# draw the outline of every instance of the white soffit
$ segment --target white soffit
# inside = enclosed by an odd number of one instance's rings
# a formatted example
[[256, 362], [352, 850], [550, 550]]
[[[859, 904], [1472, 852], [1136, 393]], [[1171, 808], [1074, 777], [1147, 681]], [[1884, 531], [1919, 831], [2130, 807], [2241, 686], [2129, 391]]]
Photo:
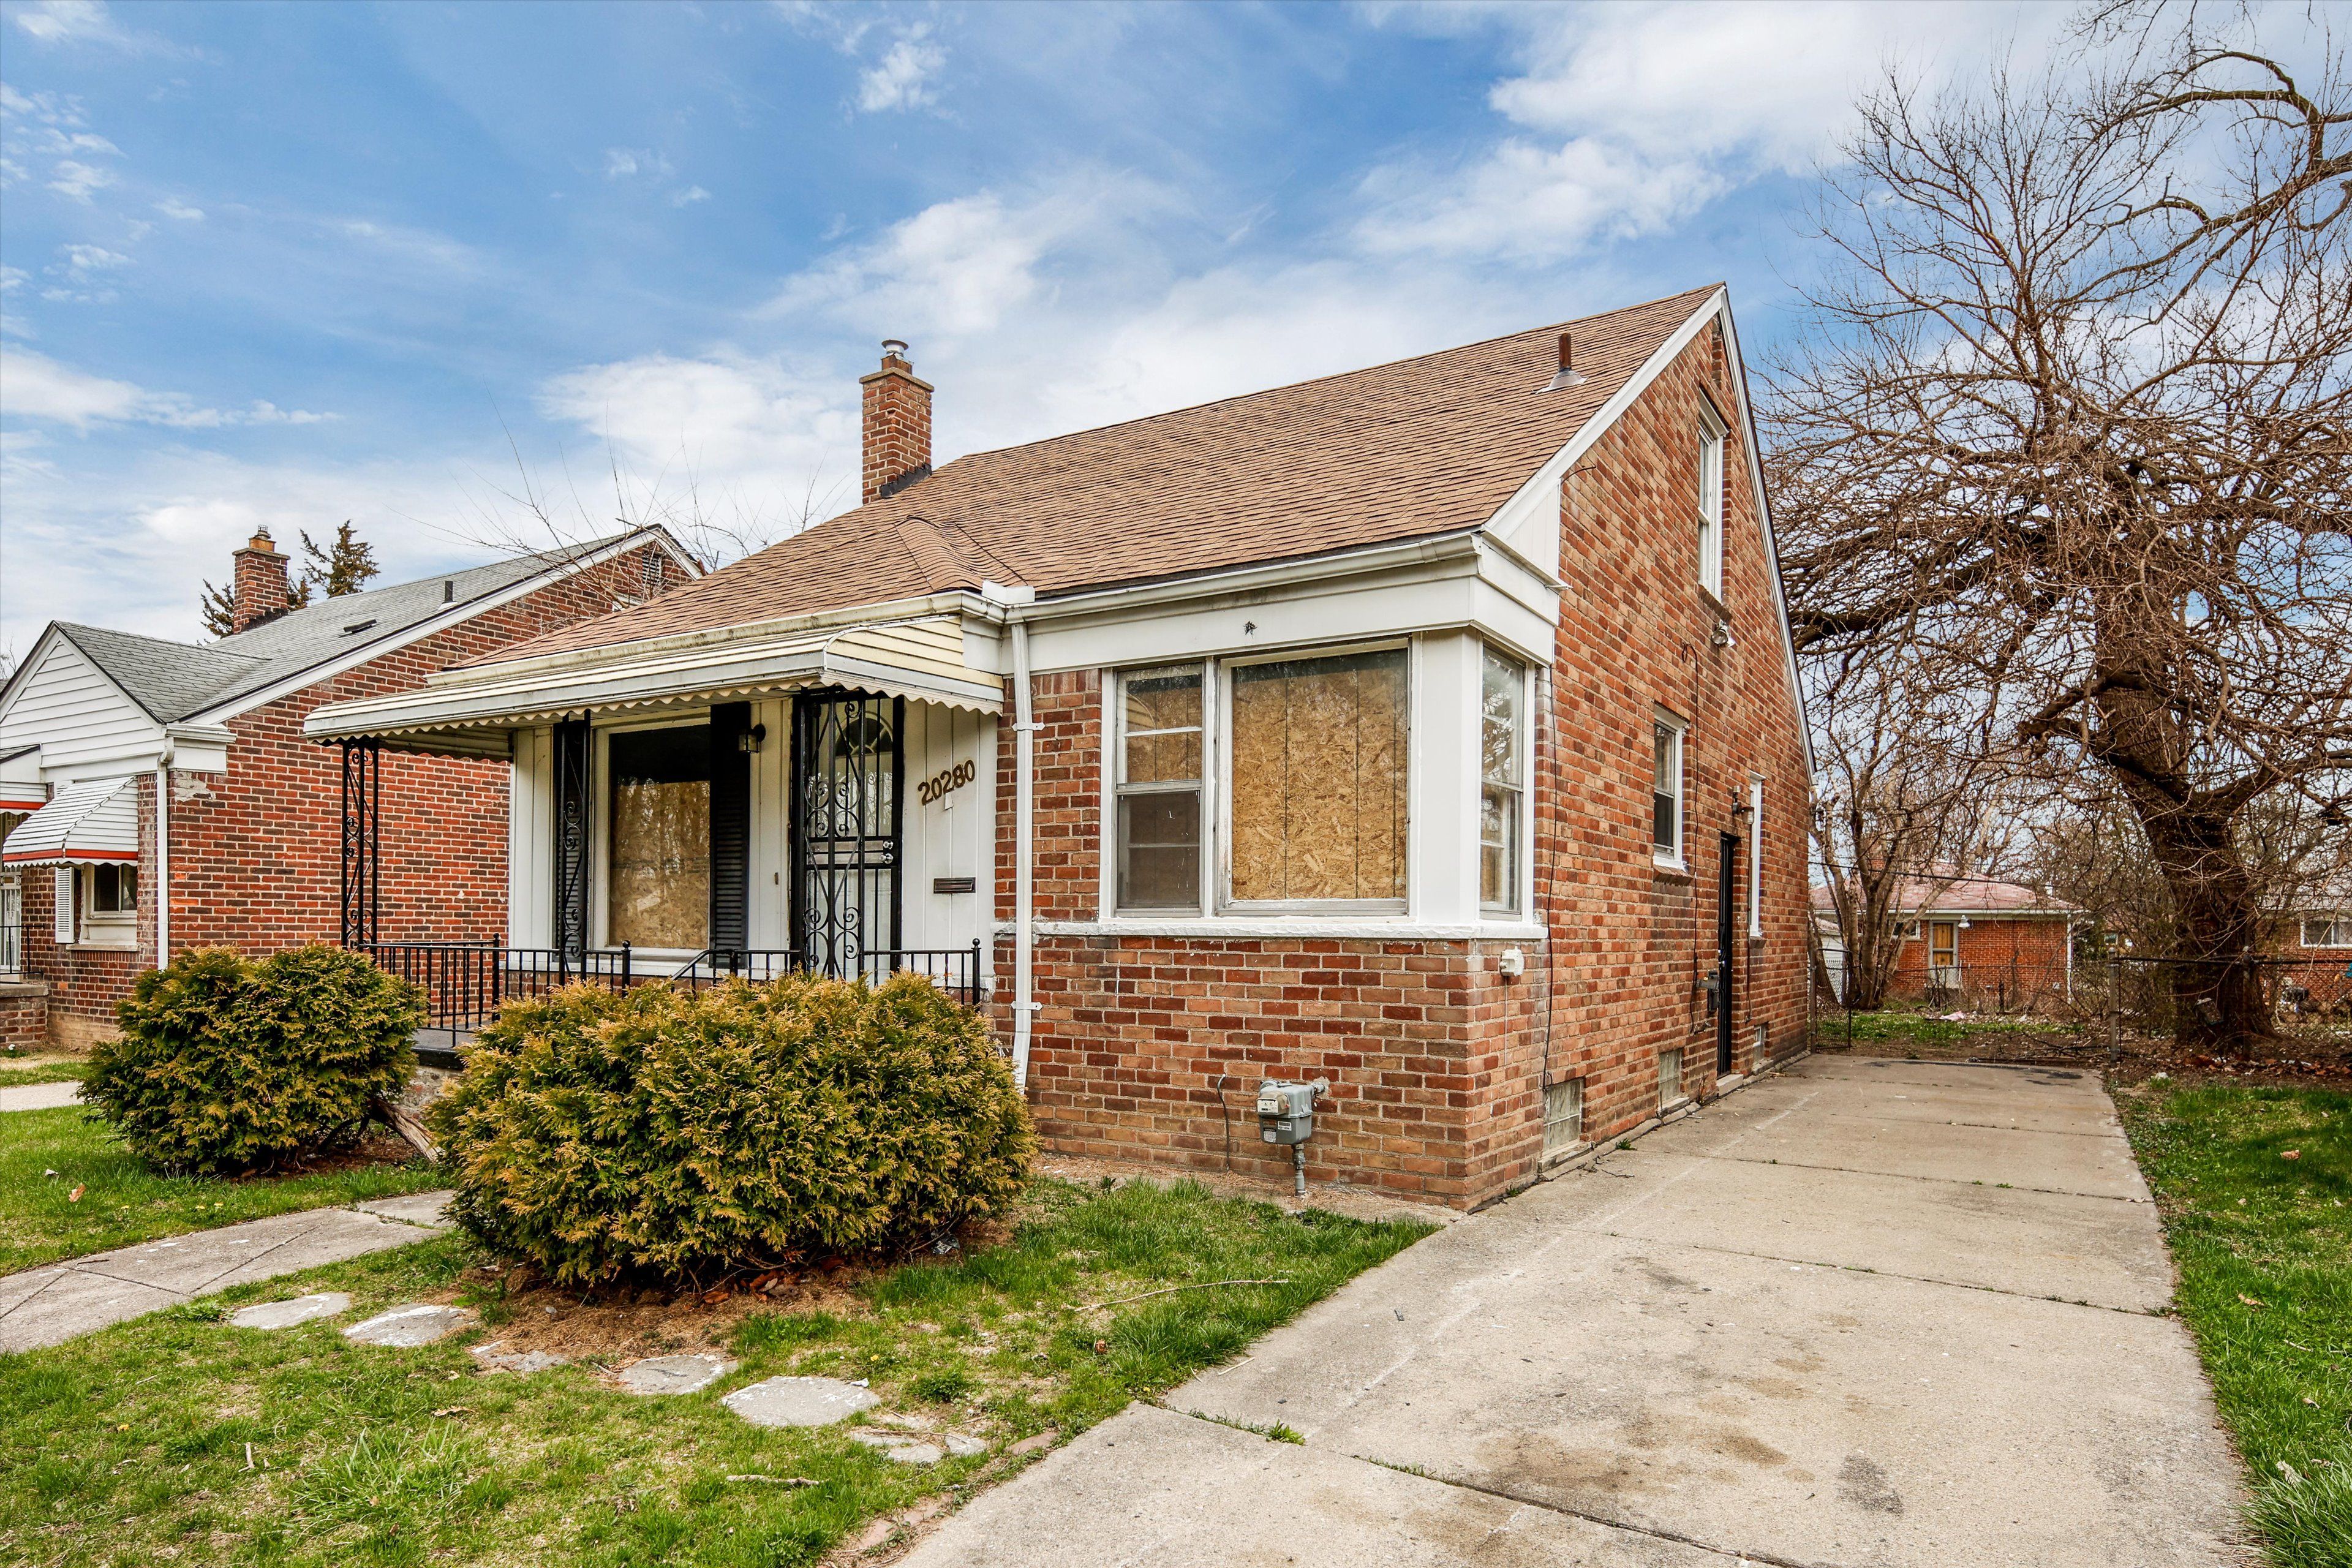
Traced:
[[61, 865], [86, 862], [137, 862], [141, 853], [135, 779], [115, 778], [68, 784], [9, 834], [0, 861], [9, 865]]

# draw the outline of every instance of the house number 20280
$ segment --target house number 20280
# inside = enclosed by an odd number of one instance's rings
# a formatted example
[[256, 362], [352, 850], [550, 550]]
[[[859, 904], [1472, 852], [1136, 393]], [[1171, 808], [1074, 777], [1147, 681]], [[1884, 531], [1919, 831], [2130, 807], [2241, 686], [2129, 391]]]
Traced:
[[976, 775], [976, 763], [968, 760], [918, 782], [919, 801], [924, 805], [932, 804], [971, 782]]

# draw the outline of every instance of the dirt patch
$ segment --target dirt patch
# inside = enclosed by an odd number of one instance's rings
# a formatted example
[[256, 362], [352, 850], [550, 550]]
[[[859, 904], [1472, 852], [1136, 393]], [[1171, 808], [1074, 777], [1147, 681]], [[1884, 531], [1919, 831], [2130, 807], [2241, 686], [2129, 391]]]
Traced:
[[[2103, 1075], [2113, 1084], [2136, 1084], [2162, 1074], [2185, 1083], [2216, 1081], [2313, 1087], [2352, 1086], [2352, 1040], [2326, 1037], [2283, 1037], [2261, 1054], [2241, 1058], [2183, 1050], [2170, 1037], [2125, 1033], [2119, 1039], [2104, 1029], [2021, 1029], [2007, 1026], [1972, 1029], [1961, 1019], [1959, 1039], [1943, 1041], [1893, 1038], [1853, 1041], [1850, 1055], [1902, 1059], [2064, 1067]], [[1840, 1015], [1831, 1014], [1819, 1020], [1814, 1054], [1832, 1057], [1850, 1054], [1840, 1030]]]

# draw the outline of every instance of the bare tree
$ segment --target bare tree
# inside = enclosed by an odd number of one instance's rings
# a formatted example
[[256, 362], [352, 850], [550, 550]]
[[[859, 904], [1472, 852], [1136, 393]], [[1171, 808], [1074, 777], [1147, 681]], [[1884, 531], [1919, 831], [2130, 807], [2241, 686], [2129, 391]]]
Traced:
[[2187, 1042], [2242, 1047], [2270, 1031], [2251, 967], [2262, 911], [2242, 837], [2255, 803], [2284, 795], [2339, 811], [2352, 742], [2352, 278], [2345, 262], [2352, 180], [2341, 55], [2327, 37], [2306, 81], [2246, 36], [2210, 35], [2195, 10], [2128, 3], [2091, 14], [2079, 40], [2092, 60], [2030, 78], [2004, 66], [1981, 89], [1927, 100], [1893, 75], [1864, 103], [1844, 171], [1828, 178], [1820, 229], [1837, 262], [1811, 295], [1816, 328], [1775, 370], [1769, 437], [1779, 470], [1804, 476], [1778, 503], [1797, 639], [1809, 658], [1849, 668], [1879, 660], [1927, 689], [1996, 693], [2004, 731], [2054, 772], [2095, 774], [2130, 810], [2170, 900], [2177, 1016]]

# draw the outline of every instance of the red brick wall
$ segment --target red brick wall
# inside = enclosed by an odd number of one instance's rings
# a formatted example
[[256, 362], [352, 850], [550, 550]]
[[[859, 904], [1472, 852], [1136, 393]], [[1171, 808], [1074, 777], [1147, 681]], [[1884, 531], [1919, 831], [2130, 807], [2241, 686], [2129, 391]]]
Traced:
[[0, 981], [0, 1052], [30, 1053], [49, 1044], [47, 1014], [47, 996], [37, 986], [21, 987]]
[[[1553, 936], [1546, 942], [1220, 940], [1045, 935], [1037, 941], [1030, 1092], [1043, 1137], [1055, 1149], [1222, 1167], [1230, 1118], [1233, 1163], [1280, 1175], [1290, 1156], [1257, 1142], [1253, 1093], [1262, 1076], [1332, 1079], [1308, 1152], [1310, 1180], [1340, 1179], [1465, 1206], [1530, 1180], [1540, 1160], [1545, 1084], [1583, 1078], [1587, 1137], [1603, 1140], [1657, 1113], [1659, 1050], [1682, 1046], [1691, 1093], [1712, 1087], [1716, 1055], [1700, 978], [1714, 963], [1718, 831], [1741, 833], [1750, 773], [1764, 778], [1764, 936], [1747, 939], [1748, 852], [1738, 854], [1734, 1066], [1753, 1071], [1759, 1025], [1774, 1058], [1801, 1049], [1806, 1018], [1804, 827], [1808, 805], [1799, 729], [1737, 422], [1727, 451], [1726, 596], [1733, 645], [1715, 647], [1716, 612], [1698, 585], [1696, 431], [1703, 387], [1734, 409], [1720, 342], [1706, 332], [1582, 460], [1563, 494], [1562, 629], [1538, 754], [1537, 906]], [[1090, 921], [1097, 916], [1102, 693], [1097, 671], [1042, 675], [1035, 682], [1035, 903], [1041, 921]], [[1687, 874], [1659, 870], [1650, 853], [1652, 705], [1686, 718]], [[1013, 742], [1009, 726], [1000, 732], [998, 915], [1013, 915]], [[999, 1026], [1009, 1026], [1011, 942], [996, 951]], [[1507, 980], [1496, 958], [1512, 945], [1527, 953], [1528, 974]]]
[[[428, 674], [611, 609], [617, 595], [643, 594], [644, 551], [593, 567], [228, 721], [235, 739], [225, 774], [176, 773], [170, 816], [173, 952], [217, 943], [256, 953], [340, 937], [341, 748], [304, 740], [301, 722], [318, 706], [418, 686]], [[382, 767], [382, 936], [386, 940], [502, 938], [506, 926], [508, 763], [385, 752]], [[73, 1029], [75, 1018], [110, 1026], [113, 1004], [154, 959], [152, 779], [142, 784], [142, 913], [138, 952], [58, 950], [50, 939], [50, 873], [40, 867], [24, 872], [27, 973], [52, 981], [52, 1032]]]
[[[1972, 1009], [2027, 1010], [2063, 999], [2068, 986], [2068, 926], [2064, 918], [2009, 919], [1971, 915], [1969, 925], [1956, 932], [1961, 985], [1957, 1004]], [[1923, 924], [1922, 935], [1905, 940], [1897, 952], [1889, 990], [1894, 996], [1914, 1000], [1925, 997], [1927, 988], [1929, 944]]]

